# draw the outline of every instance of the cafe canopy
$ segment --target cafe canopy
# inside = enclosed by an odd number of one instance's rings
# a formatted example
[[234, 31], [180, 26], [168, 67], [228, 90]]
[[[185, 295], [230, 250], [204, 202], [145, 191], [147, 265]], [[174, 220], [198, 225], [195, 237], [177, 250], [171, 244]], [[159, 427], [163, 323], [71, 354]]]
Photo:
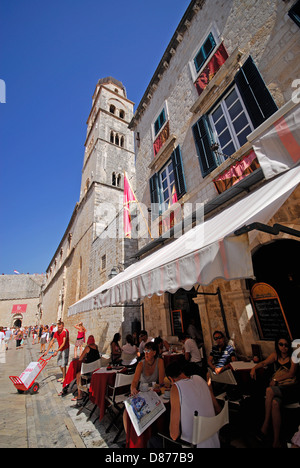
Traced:
[[135, 301], [154, 295], [161, 295], [165, 292], [175, 293], [180, 287], [189, 290], [196, 285], [208, 285], [217, 278], [228, 280], [247, 278], [253, 277], [253, 270], [250, 246], [257, 231], [254, 231], [237, 236], [234, 232], [244, 226], [254, 223], [268, 223], [288, 198], [300, 182], [300, 167], [298, 166], [276, 177], [209, 219], [191, 229], [180, 237], [174, 240], [148, 256], [138, 261], [104, 284], [84, 297], [69, 308], [68, 315], [72, 316], [83, 312]]

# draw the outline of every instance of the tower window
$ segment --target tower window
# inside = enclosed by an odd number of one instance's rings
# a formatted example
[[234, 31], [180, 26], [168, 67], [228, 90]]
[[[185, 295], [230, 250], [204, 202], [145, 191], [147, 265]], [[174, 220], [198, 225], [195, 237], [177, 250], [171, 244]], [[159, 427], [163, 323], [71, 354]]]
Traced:
[[109, 108], [110, 112], [110, 113], [115, 114], [116, 108], [114, 105], [110, 105], [110, 110]]
[[125, 114], [124, 110], [120, 110], [119, 113], [119, 117], [123, 119], [125, 118]]

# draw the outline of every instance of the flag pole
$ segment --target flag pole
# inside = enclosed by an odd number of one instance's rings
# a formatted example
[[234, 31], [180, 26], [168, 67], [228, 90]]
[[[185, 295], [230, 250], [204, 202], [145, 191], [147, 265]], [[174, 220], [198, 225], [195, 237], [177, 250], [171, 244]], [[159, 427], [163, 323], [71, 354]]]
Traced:
[[128, 176], [127, 178], [126, 173], [124, 170], [124, 177], [126, 177], [127, 181], [132, 192], [134, 196], [136, 202], [138, 206], [143, 218], [147, 228], [149, 234], [152, 241], [154, 240], [151, 233], [149, 226], [145, 217], [138, 201], [136, 197], [135, 193], [132, 188]]

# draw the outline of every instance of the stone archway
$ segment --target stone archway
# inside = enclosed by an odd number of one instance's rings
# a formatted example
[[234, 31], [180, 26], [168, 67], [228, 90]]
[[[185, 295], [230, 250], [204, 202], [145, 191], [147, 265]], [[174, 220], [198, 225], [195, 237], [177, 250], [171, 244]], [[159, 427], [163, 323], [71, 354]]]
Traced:
[[18, 328], [22, 327], [23, 316], [20, 314], [15, 314], [12, 318], [12, 327], [14, 327]]

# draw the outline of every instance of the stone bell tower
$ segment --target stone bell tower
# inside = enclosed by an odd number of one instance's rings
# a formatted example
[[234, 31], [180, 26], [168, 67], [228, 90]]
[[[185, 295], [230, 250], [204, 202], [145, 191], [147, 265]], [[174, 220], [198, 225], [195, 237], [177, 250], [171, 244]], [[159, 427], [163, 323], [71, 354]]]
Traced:
[[91, 111], [87, 121], [87, 134], [85, 144], [85, 150], [81, 184], [80, 201], [85, 197], [92, 184], [94, 185], [94, 230], [93, 237], [97, 238], [114, 214], [109, 205], [115, 206], [115, 214], [121, 209], [124, 183], [124, 170], [134, 186], [135, 169], [134, 136], [132, 131], [127, 127], [133, 116], [133, 109], [134, 103], [127, 99], [126, 90], [121, 82], [111, 77], [99, 79], [94, 93]]

